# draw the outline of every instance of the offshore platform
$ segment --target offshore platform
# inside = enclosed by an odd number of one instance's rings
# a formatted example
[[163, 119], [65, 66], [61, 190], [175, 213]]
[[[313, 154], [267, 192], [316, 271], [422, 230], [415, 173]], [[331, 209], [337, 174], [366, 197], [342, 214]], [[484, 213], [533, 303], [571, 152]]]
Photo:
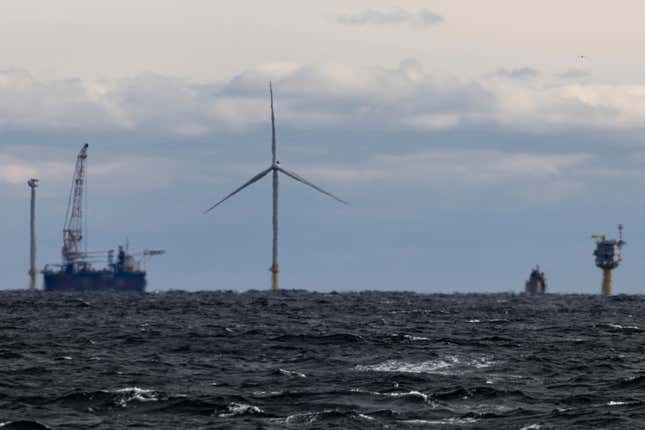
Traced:
[[605, 235], [595, 235], [591, 237], [596, 240], [596, 248], [593, 254], [595, 257], [595, 265], [599, 268], [603, 270], [602, 295], [609, 296], [612, 294], [612, 271], [617, 268], [622, 260], [621, 249], [626, 243], [623, 239], [623, 224], [618, 225], [619, 235], [619, 240], [607, 239]]
[[[45, 290], [84, 291], [121, 291], [144, 292], [146, 285], [146, 262], [149, 257], [166, 253], [162, 250], [146, 250], [138, 254], [130, 254], [127, 246], [119, 246], [115, 261], [114, 250], [88, 252], [85, 246], [83, 230], [85, 226], [83, 212], [87, 170], [86, 165], [88, 145], [84, 144], [77, 157], [67, 209], [63, 233], [62, 264], [58, 265], [46, 265], [43, 271]], [[101, 263], [105, 266], [97, 270], [92, 266], [96, 263]], [[32, 227], [34, 214], [32, 209]], [[35, 255], [35, 248], [31, 254]]]

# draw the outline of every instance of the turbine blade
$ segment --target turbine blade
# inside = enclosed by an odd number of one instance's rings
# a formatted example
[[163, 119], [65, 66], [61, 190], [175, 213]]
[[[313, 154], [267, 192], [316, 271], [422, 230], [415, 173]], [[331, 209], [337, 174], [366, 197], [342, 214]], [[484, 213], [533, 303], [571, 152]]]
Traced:
[[272, 161], [274, 165], [276, 161], [276, 137], [275, 120], [274, 109], [273, 98], [272, 83], [270, 80], [270, 101], [271, 113], [272, 135]]
[[349, 203], [341, 199], [308, 181], [299, 175], [294, 172], [286, 170], [282, 167], [277, 167], [277, 170], [281, 172], [295, 180], [313, 188], [321, 193], [326, 195], [344, 204], [349, 204]]
[[242, 190], [247, 187], [258, 181], [268, 174], [268, 173], [272, 171], [271, 167], [259, 173], [244, 184], [232, 192], [205, 211], [204, 214], [209, 212], [222, 203]]

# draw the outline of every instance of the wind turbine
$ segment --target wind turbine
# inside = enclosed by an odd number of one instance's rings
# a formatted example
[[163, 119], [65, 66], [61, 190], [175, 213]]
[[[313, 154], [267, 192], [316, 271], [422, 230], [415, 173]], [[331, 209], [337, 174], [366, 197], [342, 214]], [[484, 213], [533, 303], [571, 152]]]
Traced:
[[296, 173], [288, 170], [282, 167], [277, 159], [276, 150], [276, 135], [272, 85], [270, 81], [269, 85], [270, 93], [271, 119], [272, 131], [272, 163], [269, 168], [262, 171], [256, 175], [247, 182], [232, 192], [205, 211], [206, 214], [245, 188], [260, 180], [268, 174], [272, 172], [273, 211], [272, 215], [273, 231], [272, 264], [270, 270], [272, 273], [272, 290], [276, 292], [279, 288], [278, 240], [278, 205], [279, 201], [278, 196], [279, 183], [278, 178], [278, 173], [281, 173], [326, 195], [344, 204], [348, 203], [308, 181]]

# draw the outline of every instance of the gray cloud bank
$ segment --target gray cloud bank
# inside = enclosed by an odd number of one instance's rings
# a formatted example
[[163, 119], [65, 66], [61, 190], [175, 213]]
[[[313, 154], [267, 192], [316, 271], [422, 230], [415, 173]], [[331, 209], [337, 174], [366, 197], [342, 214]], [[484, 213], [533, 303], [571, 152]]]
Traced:
[[585, 79], [591, 77], [591, 72], [588, 70], [572, 68], [564, 72], [558, 74], [557, 76], [562, 79], [579, 80]]
[[342, 15], [337, 18], [338, 22], [344, 25], [358, 26], [379, 25], [407, 25], [419, 28], [429, 28], [440, 24], [444, 22], [444, 18], [426, 9], [421, 9], [415, 12], [412, 12], [400, 8], [387, 11], [381, 11], [373, 9], [367, 9], [357, 13], [346, 15]]
[[130, 78], [106, 80], [40, 80], [21, 70], [0, 70], [0, 129], [36, 131], [95, 130], [120, 130], [179, 136], [200, 136], [215, 132], [242, 132], [265, 125], [268, 117], [268, 81], [272, 79], [277, 95], [278, 118], [282, 126], [297, 128], [335, 128], [385, 130], [432, 131], [484, 126], [535, 132], [581, 127], [587, 129], [641, 129], [645, 120], [645, 85], [634, 84], [624, 85], [596, 84], [590, 81], [564, 80], [539, 74], [537, 70], [526, 68], [504, 70], [473, 80], [435, 76], [413, 60], [408, 60], [393, 68], [363, 68], [337, 64], [306, 65], [294, 64], [268, 64], [249, 69], [226, 82], [196, 84], [186, 80], [153, 74], [145, 74]]
[[509, 70], [504, 68], [496, 70], [497, 75], [501, 77], [512, 79], [533, 79], [538, 77], [539, 73], [536, 69], [528, 67], [522, 67], [524, 68], [513, 69]]
[[[501, 190], [515, 201], [558, 201], [584, 192], [594, 180], [588, 172], [604, 172], [603, 181], [616, 182], [629, 175], [645, 183], [639, 169], [629, 170], [625, 159], [616, 160], [621, 169], [604, 166], [608, 160], [585, 142], [589, 135], [618, 131], [640, 136], [645, 119], [645, 85], [612, 85], [566, 80], [530, 68], [502, 69], [473, 80], [436, 76], [412, 59], [392, 68], [365, 68], [336, 64], [307, 65], [282, 63], [255, 66], [225, 82], [198, 84], [183, 79], [147, 74], [122, 79], [84, 80], [40, 80], [21, 70], [0, 71], [0, 185], [22, 189], [27, 178], [34, 175], [61, 184], [67, 181], [71, 168], [70, 153], [56, 153], [54, 157], [27, 150], [16, 152], [10, 136], [20, 132], [72, 136], [84, 135], [93, 141], [92, 134], [130, 136], [137, 143], [138, 157], [115, 154], [92, 169], [94, 175], [109, 177], [114, 189], [130, 190], [135, 183], [142, 190], [156, 190], [203, 170], [199, 180], [216, 183], [229, 167], [222, 162], [201, 170], [198, 157], [183, 159], [185, 165], [159, 152], [158, 148], [138, 148], [161, 140], [179, 145], [206, 140], [227, 142], [216, 150], [239, 151], [232, 142], [248, 143], [259, 129], [268, 132], [268, 80], [273, 80], [280, 137], [293, 136], [303, 130], [329, 137], [328, 131], [340, 132], [341, 137], [325, 144], [343, 157], [306, 157], [297, 164], [301, 173], [341, 190], [349, 182], [355, 187], [397, 183], [405, 187], [417, 187], [438, 194], [450, 189], [449, 201], [468, 193]], [[614, 145], [616, 158], [624, 157], [625, 144], [613, 138], [605, 145]], [[258, 165], [241, 166], [235, 175], [245, 177], [256, 172]], [[291, 147], [291, 159], [298, 151], [316, 150], [312, 145]], [[560, 133], [567, 140], [554, 143], [549, 135]], [[513, 145], [499, 144], [511, 134]], [[468, 134], [466, 141], [454, 134]]]

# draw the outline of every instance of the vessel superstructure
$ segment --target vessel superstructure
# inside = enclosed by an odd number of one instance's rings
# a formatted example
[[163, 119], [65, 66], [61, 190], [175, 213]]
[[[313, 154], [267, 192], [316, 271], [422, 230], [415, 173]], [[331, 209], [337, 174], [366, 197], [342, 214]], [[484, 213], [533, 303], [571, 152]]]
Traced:
[[540, 270], [540, 266], [538, 264], [531, 272], [529, 278], [525, 283], [525, 292], [528, 294], [545, 294], [547, 286], [545, 273]]

